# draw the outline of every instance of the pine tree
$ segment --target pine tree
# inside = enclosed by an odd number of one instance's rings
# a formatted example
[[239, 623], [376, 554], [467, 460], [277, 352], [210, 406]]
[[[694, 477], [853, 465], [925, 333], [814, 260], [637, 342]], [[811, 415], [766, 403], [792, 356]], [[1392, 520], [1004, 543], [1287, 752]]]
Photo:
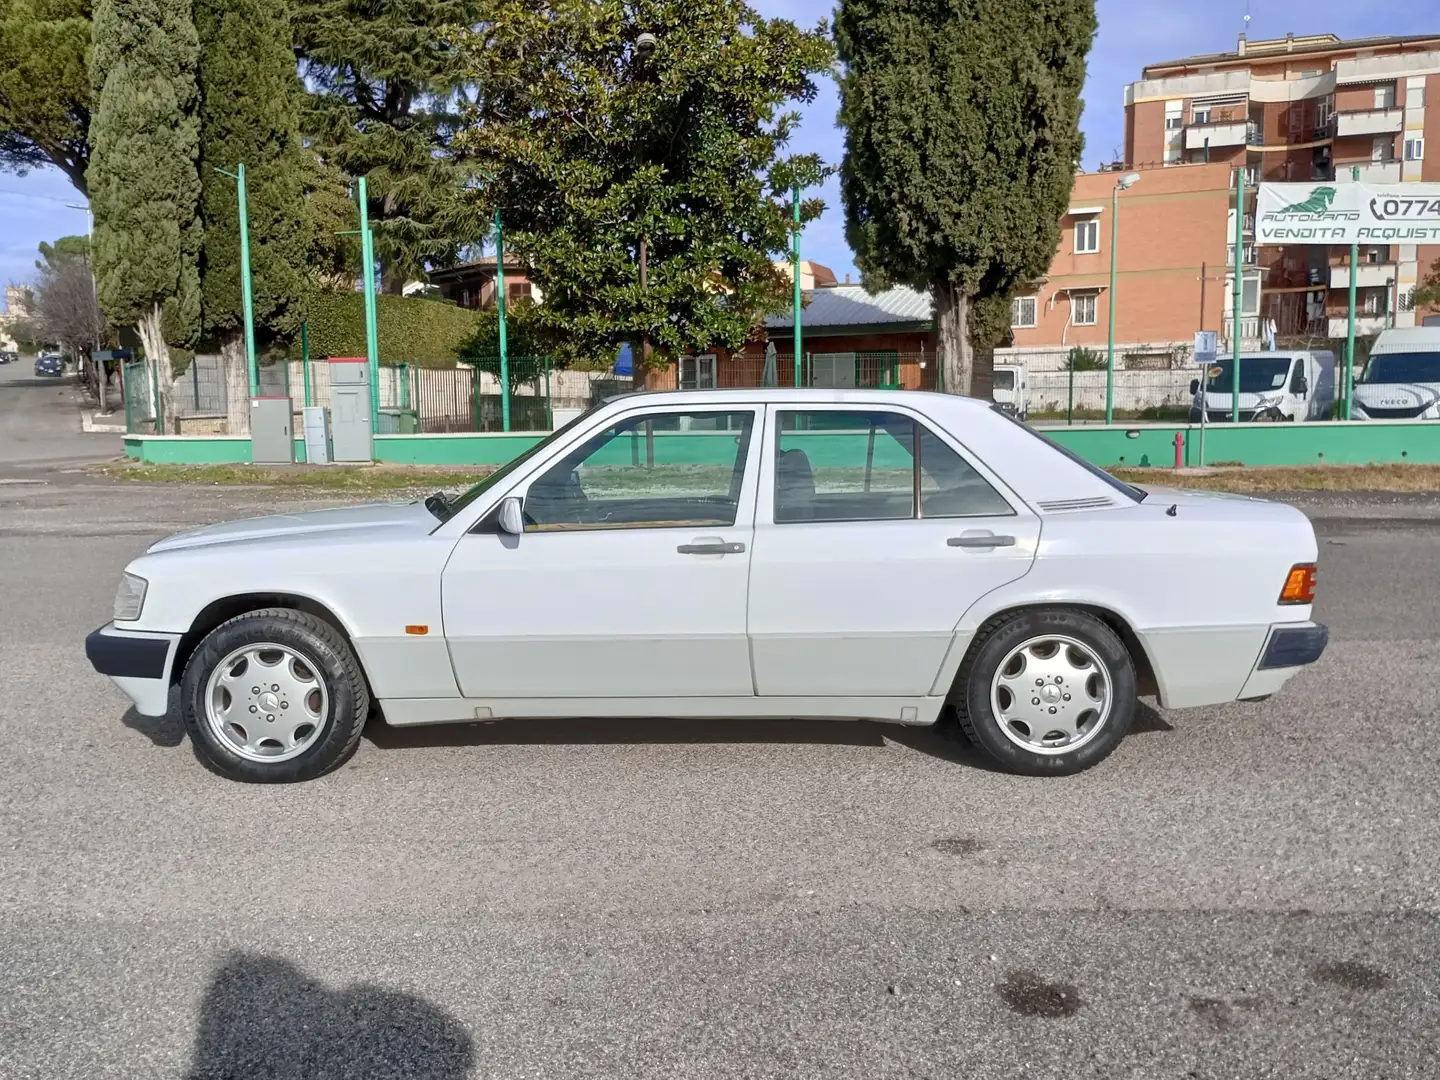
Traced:
[[96, 111], [90, 130], [92, 153], [88, 176], [95, 222], [95, 267], [101, 305], [112, 324], [135, 326], [160, 389], [159, 415], [166, 417], [171, 383], [170, 348], [192, 348], [199, 328], [201, 307], [198, 262], [203, 232], [199, 215], [197, 60], [200, 53], [189, 0], [98, 0], [95, 11], [92, 74]]
[[944, 387], [954, 393], [970, 393], [974, 371], [971, 323], [975, 304], [982, 303], [991, 345], [1006, 296], [1046, 271], [1059, 241], [1059, 221], [1066, 208], [1083, 143], [1078, 127], [1086, 56], [1096, 28], [1095, 0], [839, 0], [835, 35], [842, 63], [840, 120], [846, 131], [846, 153], [840, 176], [848, 239], [867, 283], [873, 287], [902, 283], [933, 292], [940, 342], [945, 354]]
[[203, 337], [218, 345], [225, 364], [232, 434], [248, 425], [248, 373], [244, 350], [240, 236], [236, 180], [215, 170], [231, 173], [243, 162], [247, 173], [249, 237], [257, 350], [284, 343], [297, 331], [305, 288], [304, 270], [307, 251], [305, 220], [305, 155], [298, 132], [302, 90], [290, 44], [290, 6], [287, 0], [194, 0], [194, 20], [200, 43], [200, 170], [204, 243], [201, 259]]
[[88, 129], [92, 110], [92, 89], [87, 64], [91, 41], [92, 0], [0, 0], [0, 171], [24, 172], [51, 165], [62, 171], [81, 194], [88, 194], [86, 180], [89, 157]]
[[296, 48], [301, 57], [311, 92], [304, 124], [311, 145], [326, 163], [352, 177], [368, 176], [369, 209], [384, 291], [398, 293], [407, 279], [422, 276], [426, 265], [453, 263], [461, 247], [478, 238], [483, 229], [461, 197], [462, 179], [447, 152], [459, 122], [456, 111], [464, 86], [454, 50], [443, 39], [446, 28], [474, 26], [486, 5], [479, 0], [297, 0], [295, 7]]

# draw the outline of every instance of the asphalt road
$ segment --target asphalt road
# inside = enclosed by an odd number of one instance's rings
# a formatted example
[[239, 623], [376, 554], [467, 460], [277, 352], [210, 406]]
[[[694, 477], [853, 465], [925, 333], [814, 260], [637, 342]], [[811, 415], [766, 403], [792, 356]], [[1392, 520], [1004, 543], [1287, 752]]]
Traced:
[[35, 377], [33, 357], [25, 356], [15, 363], [0, 366], [0, 477], [14, 477], [36, 469], [105, 459], [121, 453], [119, 436], [82, 433], [74, 378]]
[[261, 789], [222, 781], [198, 765], [174, 718], [147, 721], [83, 661], [82, 636], [105, 619], [121, 566], [153, 538], [187, 525], [267, 509], [265, 492], [104, 486], [62, 477], [49, 484], [0, 485], [0, 930], [0, 1077], [464, 1078], [1001, 1077], [1049, 1078], [1435, 1077], [1440, 1036], [1440, 821], [1435, 673], [1440, 667], [1440, 509], [1423, 499], [1355, 499], [1314, 505], [1322, 540], [1322, 617], [1335, 629], [1327, 657], [1270, 702], [1147, 716], [1110, 762], [1071, 780], [1030, 780], [1003, 775], [927, 734], [857, 724], [527, 723], [372, 733], [348, 767], [310, 785]]

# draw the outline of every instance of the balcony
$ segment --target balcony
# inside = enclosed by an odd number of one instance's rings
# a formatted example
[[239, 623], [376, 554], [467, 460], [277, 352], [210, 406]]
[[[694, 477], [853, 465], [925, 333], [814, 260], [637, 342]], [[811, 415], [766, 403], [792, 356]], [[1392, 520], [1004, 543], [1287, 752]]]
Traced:
[[[1399, 183], [1401, 179], [1401, 164], [1399, 160], [1384, 162], [1370, 162], [1358, 164], [1359, 174], [1358, 179], [1362, 182], [1377, 184]], [[1336, 175], [1348, 179], [1352, 176], [1352, 164], [1340, 163], [1336, 167]]]
[[1191, 123], [1185, 130], [1185, 146], [1187, 150], [1203, 149], [1207, 143], [1212, 148], [1232, 147], [1258, 143], [1260, 136], [1260, 126], [1243, 118], [1236, 119], [1227, 118], [1204, 123]]
[[1339, 112], [1336, 116], [1336, 133], [1340, 137], [1398, 133], [1403, 129], [1404, 119], [1404, 110], [1397, 107], [1387, 108]]
[[[1361, 263], [1358, 268], [1356, 282], [1357, 288], [1385, 288], [1388, 281], [1393, 282], [1397, 276], [1396, 266], [1392, 263], [1374, 264]], [[1330, 266], [1330, 288], [1348, 290], [1350, 277], [1348, 264]]]
[[[1240, 330], [1242, 349], [1251, 348], [1259, 342], [1261, 331], [1261, 320], [1258, 315], [1252, 316], [1242, 315], [1240, 322]], [[1229, 313], [1225, 313], [1222, 318], [1222, 327], [1220, 333], [1220, 340], [1228, 348], [1232, 342], [1233, 320]]]
[[1335, 68], [1335, 77], [1338, 84], [1368, 83], [1388, 81], [1419, 73], [1440, 65], [1440, 50], [1424, 53], [1399, 53], [1337, 61]]
[[[1384, 314], [1374, 315], [1356, 313], [1355, 330], [1357, 336], [1375, 335], [1386, 328], [1387, 318]], [[1328, 337], [1332, 339], [1348, 337], [1348, 316], [1331, 316], [1328, 321]]]

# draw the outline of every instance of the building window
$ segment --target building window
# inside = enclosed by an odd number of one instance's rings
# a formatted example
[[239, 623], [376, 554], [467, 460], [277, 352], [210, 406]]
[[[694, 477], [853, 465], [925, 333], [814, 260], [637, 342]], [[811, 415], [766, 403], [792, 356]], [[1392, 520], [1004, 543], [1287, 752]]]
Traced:
[[1407, 107], [1416, 108], [1424, 107], [1426, 103], [1426, 89], [1423, 83], [1420, 85], [1411, 87], [1407, 90], [1406, 101]]
[[1012, 328], [1034, 328], [1036, 324], [1036, 297], [1031, 296], [1027, 297], [1017, 297], [1012, 300]]
[[1396, 88], [1393, 83], [1377, 86], [1374, 90], [1374, 108], [1378, 110], [1393, 109], [1396, 103]]
[[1192, 122], [1198, 125], [1209, 124], [1211, 117], [1211, 107], [1208, 105], [1195, 105], [1192, 111]]
[[512, 304], [523, 301], [533, 300], [532, 284], [527, 281], [523, 282], [517, 282], [507, 283], [507, 303]]
[[1096, 325], [1097, 295], [1093, 293], [1073, 294], [1071, 299], [1072, 307], [1072, 322], [1076, 325]]
[[1165, 130], [1170, 131], [1179, 130], [1183, 125], [1183, 116], [1178, 115], [1167, 115], [1165, 118]]
[[1078, 222], [1075, 227], [1075, 254], [1097, 253], [1099, 249], [1099, 224], [1097, 219], [1092, 218]]
[[1380, 294], [1376, 292], [1372, 291], [1365, 294], [1363, 302], [1363, 310], [1366, 315], [1375, 315], [1380, 313]]
[[1405, 139], [1404, 150], [1404, 157], [1406, 161], [1419, 161], [1423, 159], [1424, 153], [1424, 138]]

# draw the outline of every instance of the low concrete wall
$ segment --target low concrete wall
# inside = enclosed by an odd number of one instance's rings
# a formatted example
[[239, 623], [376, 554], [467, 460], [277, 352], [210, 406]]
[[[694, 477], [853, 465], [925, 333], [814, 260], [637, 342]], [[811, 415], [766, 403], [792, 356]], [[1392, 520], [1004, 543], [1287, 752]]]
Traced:
[[[1288, 424], [1207, 425], [1205, 437], [1205, 464], [1238, 463], [1254, 466], [1349, 464], [1440, 463], [1440, 422], [1373, 421]], [[1047, 428], [1042, 433], [1101, 467], [1172, 467], [1176, 434], [1181, 435], [1183, 464], [1199, 465], [1199, 426], [1184, 424], [1121, 424]], [[500, 466], [544, 438], [538, 433], [458, 434], [380, 435], [374, 441], [379, 463], [446, 466]], [[126, 435], [123, 442], [127, 456], [150, 463], [209, 464], [250, 462], [250, 440], [244, 437]], [[656, 433], [656, 461], [704, 463], [728, 457], [733, 437], [727, 433]], [[647, 453], [643, 441], [617, 440], [608, 452], [617, 460]], [[825, 433], [806, 433], [807, 453], [824, 455]], [[304, 461], [302, 441], [296, 439], [296, 460]]]

